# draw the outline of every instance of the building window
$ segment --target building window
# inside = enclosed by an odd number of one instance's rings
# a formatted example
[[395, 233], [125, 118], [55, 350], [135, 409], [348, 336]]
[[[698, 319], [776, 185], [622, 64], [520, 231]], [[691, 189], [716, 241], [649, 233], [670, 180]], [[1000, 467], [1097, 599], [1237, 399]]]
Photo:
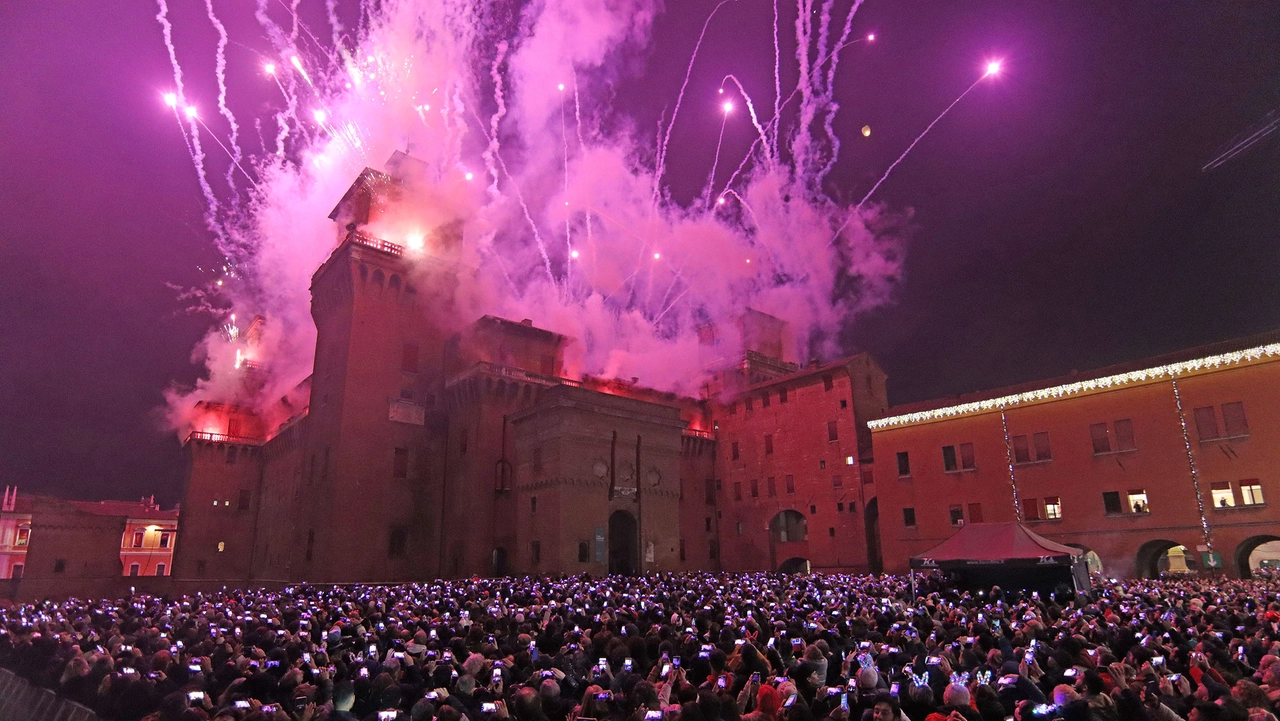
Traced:
[[1215, 409], [1211, 406], [1194, 408], [1193, 413], [1198, 435], [1201, 441], [1216, 439], [1220, 437], [1216, 418]]
[[739, 443], [735, 441], [731, 443], [731, 459], [735, 461], [740, 460], [740, 454]]
[[540, 563], [541, 554], [540, 541], [535, 540], [531, 542], [530, 547], [531, 560], [532, 564], [536, 565]]
[[712, 560], [717, 560], [719, 553], [719, 545], [717, 540], [713, 539], [709, 541], [708, 547], [709, 559]]
[[961, 470], [974, 470], [976, 466], [973, 443], [963, 443], [959, 445], [960, 453]]
[[833, 442], [839, 440], [838, 427], [838, 421], [830, 421], [827, 423], [828, 439], [829, 442]]
[[911, 471], [909, 457], [909, 452], [904, 451], [896, 453], [898, 474], [899, 477], [907, 477], [911, 476]]
[[824, 391], [831, 391], [833, 388], [833, 378], [831, 374], [824, 374], [822, 377]]
[[958, 470], [958, 466], [955, 446], [942, 446], [942, 454], [945, 472], [953, 472]]
[[686, 547], [684, 539], [680, 539], [678, 544], [679, 552], [679, 561], [686, 561]]
[[714, 479], [705, 479], [704, 484], [705, 505], [715, 505], [716, 497], [716, 487]]
[[1123, 512], [1121, 505], [1119, 492], [1113, 491], [1108, 491], [1102, 493], [1104, 504], [1104, 510], [1106, 514], [1119, 514]]
[[1250, 479], [1240, 481], [1240, 486], [1242, 501], [1242, 505], [1260, 505], [1265, 503], [1261, 486], [1258, 479]]
[[787, 475], [784, 477], [785, 489], [787, 494], [795, 494], [795, 483], [793, 475]]
[[840, 408], [842, 409], [846, 409], [848, 403], [847, 399], [841, 399], [840, 402]]
[[66, 566], [66, 559], [55, 559], [54, 564], [53, 573], [61, 573], [65, 572]]
[[15, 546], [23, 547], [28, 546], [30, 538], [30, 527], [23, 527], [18, 529]]
[[1250, 433], [1242, 402], [1233, 402], [1221, 405], [1222, 416], [1227, 437], [1235, 437], [1248, 436]]
[[983, 523], [983, 518], [981, 504], [979, 503], [969, 503], [968, 505], [969, 523]]
[[949, 516], [951, 525], [956, 526], [963, 525], [964, 521], [964, 515], [962, 507], [958, 505], [951, 505], [949, 508]]
[[171, 543], [172, 538], [172, 534], [168, 532], [161, 532], [160, 537], [159, 548], [169, 548]]
[[[134, 563], [130, 565], [129, 576], [136, 577], [140, 575], [140, 563]], [[55, 570], [56, 573], [56, 567]]]
[[766, 408], [770, 407], [770, 395], [767, 391], [762, 394], [761, 399], [761, 404], [762, 408]]
[[712, 523], [713, 519], [709, 516], [705, 517], [704, 530], [708, 532], [712, 531]]
[[816, 514], [816, 505], [811, 504], [810, 507], [810, 511], [811, 515]]
[[748, 397], [744, 399], [744, 409], [745, 413], [749, 416], [753, 411], [754, 406], [752, 398]]
[[1025, 464], [1031, 462], [1031, 457], [1028, 439], [1027, 435], [1017, 435], [1012, 437], [1012, 441], [1014, 458], [1014, 462], [1018, 464]]
[[758, 498], [759, 494], [758, 483], [758, 479], [750, 479], [750, 494], [752, 498]]
[[832, 475], [832, 487], [835, 489], [841, 489], [843, 484], [841, 475]]
[[142, 548], [144, 544], [145, 535], [145, 531], [138, 530], [134, 532], [133, 539], [133, 544], [132, 544], [134, 548]]
[[530, 514], [536, 514], [537, 508], [537, 496], [530, 496]]
[[[589, 543], [586, 541], [580, 541], [578, 545], [578, 562], [583, 563], [588, 562], [590, 557], [589, 548]], [[681, 540], [681, 546], [683, 551], [683, 540]]]
[[842, 502], [838, 502], [837, 505], [837, 511], [839, 512], [843, 512], [844, 510], [844, 503]]
[[1133, 426], [1131, 419], [1121, 419], [1114, 421], [1113, 426], [1117, 451], [1131, 451], [1136, 450], [1136, 444]]
[[874, 476], [872, 464], [864, 464], [859, 469], [861, 480], [864, 485], [869, 485], [874, 483]]
[[251, 503], [251, 493], [249, 489], [241, 489], [238, 493], [238, 497], [237, 501], [238, 505], [238, 510], [249, 510]]
[[850, 455], [846, 457], [845, 462], [847, 466], [853, 466], [855, 461], [854, 456]]
[[419, 348], [417, 344], [411, 343], [405, 343], [402, 348], [402, 356], [401, 371], [411, 373], [417, 373], [419, 369]]
[[237, 463], [239, 447], [231, 444], [226, 451], [226, 462], [228, 465]]
[[159, 577], [164, 576], [166, 571], [166, 564], [162, 563], [158, 563], [156, 567], [155, 575]]
[[1045, 461], [1052, 460], [1052, 456], [1049, 438], [1049, 434], [1046, 432], [1033, 433], [1033, 445], [1035, 453], [1035, 457], [1037, 461]]
[[196, 576], [203, 576], [206, 571], [207, 563], [205, 560], [198, 560], [196, 564]]
[[396, 526], [391, 528], [388, 540], [388, 549], [387, 554], [388, 558], [404, 558], [406, 554], [408, 529], [402, 526]]
[[1089, 426], [1094, 455], [1109, 453], [1111, 450], [1111, 445], [1108, 427], [1106, 423], [1096, 423]]
[[1024, 520], [1030, 522], [1044, 520], [1041, 509], [1040, 500], [1037, 498], [1029, 498], [1020, 504]]
[[768, 497], [776, 497], [777, 494], [776, 489], [776, 482], [775, 477], [767, 477], [766, 482], [766, 490]]
[[735, 481], [733, 485], [734, 493], [734, 500], [738, 501], [742, 500], [742, 495], [741, 482]]
[[820, 470], [826, 468], [826, 463], [825, 459], [820, 459], [819, 462], [819, 466]]
[[1045, 518], [1049, 520], [1057, 520], [1061, 519], [1062, 513], [1060, 497], [1046, 497], [1044, 500]]
[[788, 390], [785, 386], [780, 388], [779, 389], [779, 402], [784, 404], [788, 402]]
[[552, 355], [542, 355], [540, 359], [541, 369], [541, 374], [548, 376], [555, 376], [555, 357]]
[[916, 521], [915, 508], [902, 508], [904, 527], [914, 527], [917, 525]]
[[1227, 508], [1235, 506], [1235, 500], [1233, 491], [1230, 482], [1214, 482], [1210, 484], [1212, 500], [1212, 504], [1214, 508]]
[[1149, 507], [1147, 495], [1143, 489], [1137, 489], [1135, 490], [1130, 490], [1127, 495], [1130, 511], [1133, 513], [1149, 513]]
[[772, 434], [765, 434], [764, 439], [765, 455], [772, 455], [774, 451], [773, 438]]
[[12, 568], [11, 578], [16, 579], [20, 579], [23, 577], [25, 566], [25, 564], [18, 563], [20, 564], [14, 564]]
[[829, 537], [834, 537], [835, 535], [835, 528], [833, 527], [829, 527]]
[[409, 462], [409, 450], [406, 448], [394, 448], [393, 453], [393, 478], [398, 479], [406, 479], [408, 476]]
[[218, 553], [221, 553], [225, 551], [226, 545], [224, 541], [218, 541], [216, 548]]
[[850, 501], [848, 504], [848, 511], [851, 513], [856, 513], [856, 502]]

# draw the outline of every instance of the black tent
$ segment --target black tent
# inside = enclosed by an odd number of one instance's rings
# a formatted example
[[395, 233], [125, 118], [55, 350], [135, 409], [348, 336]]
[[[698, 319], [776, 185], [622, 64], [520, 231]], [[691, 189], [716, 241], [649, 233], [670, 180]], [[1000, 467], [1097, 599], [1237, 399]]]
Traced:
[[944, 542], [910, 559], [911, 570], [939, 570], [953, 573], [961, 585], [976, 588], [998, 585], [1008, 588], [1032, 589], [1047, 592], [1064, 587], [1078, 592], [1087, 590], [1090, 585], [1086, 561], [1082, 550], [1053, 542], [1034, 533], [1018, 522], [967, 524]]

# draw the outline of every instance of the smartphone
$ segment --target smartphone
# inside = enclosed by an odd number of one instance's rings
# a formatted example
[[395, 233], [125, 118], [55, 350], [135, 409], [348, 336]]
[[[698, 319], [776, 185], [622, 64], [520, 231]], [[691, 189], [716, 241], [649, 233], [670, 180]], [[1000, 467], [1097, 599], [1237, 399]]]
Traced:
[[481, 711], [484, 713], [496, 713], [497, 709], [496, 703], [490, 702], [486, 702], [481, 704]]
[[273, 714], [279, 710], [278, 705], [272, 704], [266, 704], [260, 707], [260, 712], [263, 714]]
[[1035, 652], [1034, 648], [1028, 648], [1024, 655], [1024, 662], [1028, 665], [1032, 665], [1035, 661]]
[[623, 667], [625, 671], [630, 671], [633, 669], [633, 658], [625, 658]]
[[201, 664], [197, 663], [193, 663], [188, 666], [189, 671], [194, 673], [198, 673], [202, 672], [202, 668]]
[[797, 695], [792, 694], [784, 701], [783, 706], [785, 708], [789, 708], [793, 706], [797, 699]]
[[775, 639], [771, 637], [767, 640], [767, 644], [766, 644], [768, 648], [773, 648], [775, 644]]
[[900, 687], [900, 682], [893, 682], [890, 687], [890, 694], [895, 697], [899, 695]]
[[661, 677], [666, 678], [669, 674], [672, 667], [670, 663], [668, 663], [663, 665], [661, 672]]
[[1068, 668], [1063, 671], [1063, 676], [1069, 678], [1076, 678], [1078, 671], [1074, 668]]
[[681, 657], [678, 656], [672, 659], [672, 663], [675, 668], [681, 668]]
[[840, 694], [840, 707], [847, 712], [849, 709], [848, 697], [848, 693], [846, 692]]
[[727, 689], [728, 676], [720, 676], [717, 680], [717, 687], [722, 690]]
[[[405, 653], [400, 651], [395, 651], [397, 652], [393, 652], [393, 657], [397, 659], [401, 659], [405, 658]], [[495, 665], [499, 665], [496, 662]]]
[[294, 701], [294, 713], [301, 713], [305, 708], [309, 701], [308, 697], [304, 695], [294, 696], [293, 703]]
[[645, 721], [661, 721], [663, 717], [663, 712], [660, 710], [651, 710], [646, 712], [645, 717], [644, 716]]
[[1176, 674], [1172, 674], [1168, 677], [1171, 683], [1175, 683], [1179, 682], [1182, 678], [1181, 674], [1174, 673]]
[[359, 676], [363, 678], [369, 678], [369, 671], [367, 667], [361, 667], [359, 672]]
[[251, 708], [251, 703], [247, 700], [239, 699], [233, 702], [234, 708], [241, 709], [247, 709]]
[[1153, 667], [1159, 667], [1164, 665], [1165, 661], [1165, 657], [1161, 656], [1153, 656], [1151, 659], [1151, 663]]
[[1037, 715], [1044, 716], [1052, 715], [1057, 710], [1057, 706], [1054, 704], [1038, 704], [1033, 707], [1033, 713]]
[[937, 656], [928, 656], [926, 659], [926, 664], [928, 665], [935, 666], [940, 665], [941, 659]]
[[759, 684], [761, 680], [761, 674], [758, 672], [756, 672], [751, 674], [750, 678], [750, 682], [755, 684]]

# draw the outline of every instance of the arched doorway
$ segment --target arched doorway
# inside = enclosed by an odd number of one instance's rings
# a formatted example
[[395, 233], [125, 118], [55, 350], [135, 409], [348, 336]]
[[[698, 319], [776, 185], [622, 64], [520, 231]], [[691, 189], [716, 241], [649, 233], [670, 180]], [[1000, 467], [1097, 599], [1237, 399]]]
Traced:
[[1084, 551], [1084, 558], [1087, 565], [1087, 569], [1090, 574], [1103, 575], [1104, 571], [1102, 562], [1098, 554], [1088, 547], [1082, 544], [1070, 543], [1065, 545]]
[[770, 523], [770, 532], [773, 541], [777, 544], [803, 542], [807, 541], [807, 522], [804, 515], [797, 511], [788, 509], [780, 512], [774, 516]]
[[492, 575], [495, 577], [503, 577], [509, 575], [508, 560], [508, 555], [505, 547], [496, 547], [492, 553]]
[[793, 557], [781, 563], [777, 570], [779, 573], [792, 574], [807, 574], [810, 570], [810, 562], [806, 559], [798, 557]]
[[869, 569], [871, 573], [881, 573], [883, 569], [883, 561], [880, 546], [880, 536], [878, 512], [878, 498], [873, 498], [864, 505], [864, 523]]
[[1237, 547], [1234, 554], [1234, 559], [1239, 577], [1243, 579], [1252, 578], [1258, 568], [1263, 566], [1273, 568], [1280, 567], [1280, 537], [1273, 535], [1261, 535], [1248, 538], [1241, 542]]
[[608, 555], [609, 565], [609, 574], [634, 575], [639, 567], [637, 524], [634, 516], [626, 511], [619, 510], [614, 512], [609, 519]]
[[1145, 542], [1138, 550], [1136, 554], [1134, 572], [1139, 578], [1157, 578], [1162, 574], [1171, 570], [1170, 550], [1180, 550], [1184, 552], [1174, 554], [1180, 557], [1172, 563], [1172, 572], [1186, 571], [1186, 568], [1179, 568], [1179, 563], [1184, 562], [1187, 558], [1184, 547], [1173, 541], [1162, 539]]

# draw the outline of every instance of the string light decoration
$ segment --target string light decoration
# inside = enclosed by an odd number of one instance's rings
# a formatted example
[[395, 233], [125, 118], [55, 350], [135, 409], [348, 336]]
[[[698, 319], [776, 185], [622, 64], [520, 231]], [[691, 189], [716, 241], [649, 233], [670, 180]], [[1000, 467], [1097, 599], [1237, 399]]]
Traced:
[[1205, 511], [1202, 492], [1199, 481], [1197, 468], [1190, 438], [1176, 374], [1171, 379], [1175, 402], [1188, 461], [1202, 527], [1204, 541], [1211, 558], [1213, 553], [1213, 546], [1209, 524]]
[[1005, 444], [1007, 462], [1009, 471], [1009, 475], [1012, 491], [1012, 497], [1015, 513], [1015, 519], [1021, 521], [1022, 517], [1020, 509], [1020, 501], [1019, 497], [1010, 435], [1007, 422], [1007, 418], [1004, 406], [1001, 406], [1000, 411]]
[[1280, 357], [1280, 343], [1272, 344], [1124, 373], [1076, 382], [1005, 396], [869, 421], [867, 425], [873, 430], [909, 425], [999, 409], [1026, 403], [1063, 398], [1069, 396], [1207, 370], [1263, 359]]

